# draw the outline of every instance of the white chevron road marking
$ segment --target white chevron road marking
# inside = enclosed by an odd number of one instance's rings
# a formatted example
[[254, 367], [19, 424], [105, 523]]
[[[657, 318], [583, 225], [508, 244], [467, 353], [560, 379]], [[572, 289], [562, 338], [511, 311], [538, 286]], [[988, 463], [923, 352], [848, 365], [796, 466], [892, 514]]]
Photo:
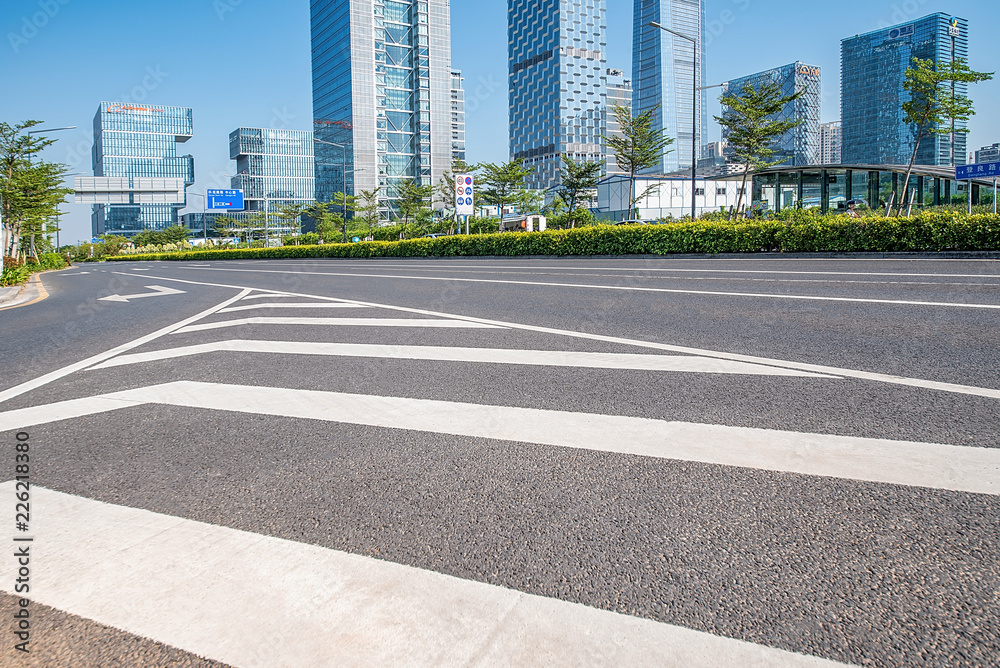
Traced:
[[259, 353], [357, 357], [544, 366], [707, 373], [824, 378], [837, 378], [833, 376], [703, 357], [642, 354], [595, 353], [589, 352], [393, 345], [247, 340], [227, 340], [215, 342], [120, 356], [91, 368], [101, 369], [222, 351]]
[[146, 403], [306, 419], [557, 446], [792, 473], [995, 495], [1000, 494], [1000, 449], [970, 447], [668, 421], [644, 418], [319, 391], [181, 381], [0, 413], [0, 432]]
[[[43, 575], [32, 579], [30, 597], [36, 602], [228, 664], [245, 668], [366, 665], [383, 666], [442, 666], [604, 665], [709, 668], [720, 666], [800, 668], [831, 668], [843, 664], [670, 625], [338, 551], [141, 510], [108, 504], [33, 486], [32, 511], [36, 542], [29, 544]], [[9, 592], [16, 578], [17, 560], [0, 559], [0, 586]], [[14, 481], [0, 484], [0, 499], [11, 509], [14, 504]]]
[[220, 310], [219, 313], [227, 313], [259, 309], [347, 309], [351, 308], [356, 309], [360, 309], [371, 308], [366, 306], [353, 304], [337, 303], [310, 302], [308, 303], [261, 303], [249, 305], [232, 307]]

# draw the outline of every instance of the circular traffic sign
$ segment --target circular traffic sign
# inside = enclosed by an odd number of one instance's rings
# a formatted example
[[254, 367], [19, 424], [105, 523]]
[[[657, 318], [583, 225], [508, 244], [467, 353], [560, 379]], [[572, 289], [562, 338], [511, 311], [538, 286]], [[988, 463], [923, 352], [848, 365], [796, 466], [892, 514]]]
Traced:
[[467, 185], [471, 185], [473, 183], [473, 179], [470, 177], [466, 177], [465, 182]]
[[465, 189], [465, 194], [468, 195], [472, 195], [472, 189], [471, 187]]

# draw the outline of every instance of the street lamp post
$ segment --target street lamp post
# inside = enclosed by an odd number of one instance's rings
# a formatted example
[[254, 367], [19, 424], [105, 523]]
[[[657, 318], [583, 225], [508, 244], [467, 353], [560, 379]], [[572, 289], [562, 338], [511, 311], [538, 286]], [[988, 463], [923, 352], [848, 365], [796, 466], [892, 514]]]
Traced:
[[322, 140], [314, 138], [314, 142], [334, 146], [342, 149], [342, 174], [343, 216], [343, 243], [347, 244], [347, 205], [346, 182], [346, 145]]
[[695, 198], [697, 171], [697, 122], [698, 70], [698, 40], [663, 26], [656, 22], [649, 22], [649, 26], [662, 30], [692, 43], [693, 53], [692, 116], [692, 147], [691, 164], [692, 179], [691, 220], [694, 221], [696, 216], [696, 202]]
[[[28, 131], [26, 134], [30, 135], [35, 134], [76, 129], [77, 126], [69, 126], [65, 127], [55, 128], [50, 129], [34, 130]], [[56, 250], [58, 253], [59, 243], [59, 224], [57, 219], [56, 232]], [[29, 169], [31, 165], [31, 157], [29, 154]]]

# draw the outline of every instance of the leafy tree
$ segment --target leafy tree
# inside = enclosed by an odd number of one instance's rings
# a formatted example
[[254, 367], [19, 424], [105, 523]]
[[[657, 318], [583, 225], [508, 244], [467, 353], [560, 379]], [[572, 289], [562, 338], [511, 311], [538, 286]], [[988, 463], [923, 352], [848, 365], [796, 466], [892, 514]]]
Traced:
[[397, 191], [397, 204], [403, 217], [404, 228], [410, 218], [416, 220], [423, 210], [427, 209], [427, 204], [433, 194], [433, 185], [419, 185], [412, 179], [405, 179], [400, 182]]
[[568, 205], [569, 215], [569, 227], [575, 227], [574, 218], [577, 206], [580, 200], [590, 196], [594, 193], [601, 178], [602, 163], [594, 161], [583, 161], [578, 163], [565, 154], [562, 156], [563, 166], [561, 172], [561, 178], [560, 189], [563, 201]]
[[504, 208], [512, 203], [517, 202], [520, 193], [524, 187], [524, 180], [533, 170], [524, 167], [523, 160], [518, 158], [506, 163], [499, 164], [493, 163], [483, 163], [477, 166], [484, 172], [479, 181], [482, 185], [481, 197], [484, 202], [498, 207], [500, 216], [500, 229], [502, 229], [502, 221]]
[[100, 237], [103, 243], [104, 248], [103, 255], [114, 256], [118, 254], [125, 246], [128, 242], [128, 240], [122, 236], [111, 234], [105, 234]]
[[335, 213], [341, 225], [343, 241], [346, 243], [347, 239], [347, 212], [353, 212], [355, 203], [355, 197], [346, 194], [342, 192], [335, 192], [331, 201], [331, 211]]
[[60, 206], [74, 190], [61, 187], [66, 173], [65, 165], [40, 161], [36, 163], [32, 158], [55, 141], [43, 137], [27, 134], [28, 130], [42, 122], [30, 120], [12, 126], [5, 122], [0, 122], [0, 212], [2, 216], [2, 243], [0, 247], [0, 255], [17, 257], [22, 254], [21, 241], [23, 236], [28, 236], [31, 254], [38, 255], [37, 242], [53, 229], [53, 222], [58, 220]]
[[523, 189], [516, 195], [516, 204], [518, 213], [523, 214], [535, 213], [539, 211], [543, 208], [545, 198], [544, 191], [529, 189]]
[[377, 187], [373, 190], [362, 190], [357, 197], [354, 210], [357, 215], [357, 219], [367, 227], [367, 233], [366, 238], [374, 238], [374, 227], [380, 222], [380, 205], [379, 198], [380, 188]]
[[780, 164], [787, 159], [769, 162], [775, 151], [773, 147], [778, 138], [803, 123], [804, 119], [781, 121], [774, 118], [786, 105], [804, 95], [803, 89], [787, 96], [782, 94], [781, 85], [774, 83], [765, 83], [756, 88], [747, 83], [739, 93], [725, 93], [719, 98], [725, 109], [722, 117], [714, 117], [728, 132], [727, 140], [736, 157], [745, 168], [736, 208], [737, 213], [742, 205], [748, 175], [752, 170], [764, 169]]
[[301, 232], [301, 217], [310, 205], [299, 203], [292, 204], [285, 204], [278, 207], [277, 215], [283, 222], [283, 228], [291, 233], [291, 236], [296, 238], [295, 245], [298, 245], [297, 237]]
[[655, 191], [656, 186], [649, 186], [641, 195], [635, 192], [636, 174], [642, 170], [655, 166], [661, 161], [665, 148], [673, 143], [674, 139], [663, 136], [664, 130], [658, 130], [653, 127], [654, 118], [657, 107], [633, 117], [631, 109], [615, 104], [613, 110], [622, 135], [602, 136], [608, 145], [614, 150], [618, 167], [629, 175], [630, 195], [628, 216], [631, 220], [633, 208], [638, 201]]
[[185, 240], [190, 233], [189, 229], [181, 225], [175, 225], [160, 231], [154, 230], [144, 230], [134, 235], [130, 240], [138, 247], [152, 245], [156, 245], [177, 244]]
[[250, 226], [248, 221], [236, 219], [229, 216], [217, 216], [214, 222], [214, 229], [221, 237], [235, 237], [238, 239], [245, 236], [247, 242], [249, 245]]
[[[899, 214], [905, 205], [910, 178], [921, 140], [929, 134], [947, 134], [952, 133], [951, 122], [967, 121], [975, 113], [972, 102], [967, 96], [954, 92], [955, 84], [975, 83], [992, 79], [994, 74], [970, 70], [965, 59], [939, 63], [914, 57], [912, 66], [905, 71], [904, 88], [910, 93], [910, 99], [902, 104], [906, 122], [915, 126], [916, 137], [898, 207]], [[955, 133], [969, 133], [968, 128], [955, 128]]]
[[321, 241], [328, 243], [334, 240], [343, 223], [343, 219], [341, 215], [334, 210], [335, 202], [314, 202], [307, 206], [303, 212], [315, 221], [315, 230]]

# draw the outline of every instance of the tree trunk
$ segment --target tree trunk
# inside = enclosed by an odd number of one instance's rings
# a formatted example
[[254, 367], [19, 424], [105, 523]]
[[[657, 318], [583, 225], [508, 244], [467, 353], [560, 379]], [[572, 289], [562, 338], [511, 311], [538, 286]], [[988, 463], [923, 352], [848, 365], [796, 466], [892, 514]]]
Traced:
[[738, 193], [738, 199], [736, 208], [736, 212], [737, 216], [739, 215], [745, 192], [746, 183], [750, 168], [750, 164], [746, 162], [740, 189]]
[[897, 216], [901, 215], [904, 204], [905, 198], [908, 192], [909, 182], [915, 160], [924, 132], [924, 128], [926, 124], [926, 117], [919, 127], [918, 133], [913, 152], [912, 152], [905, 178], [902, 193], [899, 200], [899, 204], [897, 210]]
[[576, 198], [575, 193], [571, 198], [568, 217], [571, 229], [575, 227], [575, 223], [573, 215], [575, 208], [575, 202]]

